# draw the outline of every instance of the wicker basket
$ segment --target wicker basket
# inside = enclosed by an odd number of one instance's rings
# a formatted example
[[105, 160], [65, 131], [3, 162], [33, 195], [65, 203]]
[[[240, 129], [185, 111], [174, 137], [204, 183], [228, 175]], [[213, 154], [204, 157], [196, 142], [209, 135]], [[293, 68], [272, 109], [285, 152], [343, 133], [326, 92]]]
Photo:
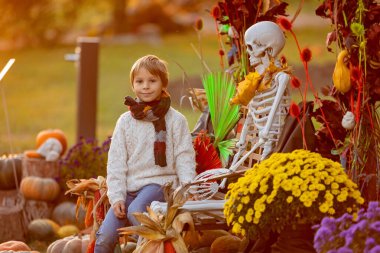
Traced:
[[43, 159], [33, 158], [29, 158], [25, 156], [23, 158], [22, 165], [23, 169], [22, 174], [23, 178], [27, 176], [36, 176], [46, 178], [50, 177], [51, 178], [58, 178], [60, 174], [59, 169], [58, 162], [54, 161], [47, 161]]
[[8, 191], [0, 191], [0, 243], [5, 242], [10, 240], [14, 240], [25, 241], [25, 236], [27, 232], [27, 228], [23, 210], [25, 203], [24, 197], [16, 190], [12, 190]]
[[51, 217], [53, 209], [54, 209], [54, 205], [45, 201], [29, 200], [25, 200], [25, 209], [24, 213], [25, 219], [25, 223], [28, 224], [35, 219], [46, 219]]

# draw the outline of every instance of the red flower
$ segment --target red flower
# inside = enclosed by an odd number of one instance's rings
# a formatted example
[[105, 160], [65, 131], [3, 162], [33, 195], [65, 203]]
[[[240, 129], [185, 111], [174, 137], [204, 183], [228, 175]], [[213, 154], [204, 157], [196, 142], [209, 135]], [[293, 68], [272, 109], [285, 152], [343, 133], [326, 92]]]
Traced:
[[285, 56], [283, 54], [280, 58], [281, 65], [284, 66], [287, 64], [287, 60]]
[[288, 31], [292, 30], [292, 24], [287, 18], [283, 17], [279, 17], [277, 20], [277, 23], [283, 30]]
[[312, 53], [310, 49], [306, 48], [302, 50], [301, 55], [301, 60], [305, 62], [309, 62], [310, 61], [312, 57]]
[[352, 66], [350, 69], [350, 76], [353, 81], [358, 82], [360, 81], [362, 76], [362, 72], [360, 68], [357, 66]]
[[217, 19], [221, 17], [221, 11], [219, 6], [217, 5], [216, 5], [212, 8], [211, 12], [211, 16], [212, 15], [214, 19]]
[[200, 18], [198, 18], [195, 22], [194, 26], [197, 31], [198, 31], [202, 30], [203, 26], [203, 20]]
[[221, 56], [225, 56], [223, 55], [225, 54], [223, 50], [220, 49], [219, 51], [219, 55]]
[[301, 86], [301, 82], [300, 81], [296, 76], [292, 76], [291, 81], [291, 86], [296, 89], [300, 87]]
[[289, 114], [293, 117], [298, 118], [300, 115], [300, 111], [299, 107], [296, 103], [292, 102], [289, 109]]
[[206, 133], [206, 131], [202, 130], [193, 141], [193, 146], [196, 153], [196, 171], [198, 174], [210, 169], [221, 168], [222, 164], [218, 155], [218, 154], [211, 141], [211, 139]]

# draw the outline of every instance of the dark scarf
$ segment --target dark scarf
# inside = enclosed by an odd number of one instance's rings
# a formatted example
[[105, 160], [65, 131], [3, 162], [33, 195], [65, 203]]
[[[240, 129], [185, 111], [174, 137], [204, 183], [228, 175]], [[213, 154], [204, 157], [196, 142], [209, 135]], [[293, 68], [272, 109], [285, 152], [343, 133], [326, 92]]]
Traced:
[[162, 91], [161, 100], [149, 102], [143, 102], [137, 98], [136, 100], [129, 96], [125, 97], [125, 101], [124, 104], [128, 106], [130, 110], [133, 117], [138, 120], [149, 121], [153, 123], [155, 130], [154, 154], [155, 158], [155, 164], [163, 167], [167, 167], [166, 156], [166, 127], [165, 116], [168, 111], [170, 107], [171, 102], [170, 95], [166, 91]]

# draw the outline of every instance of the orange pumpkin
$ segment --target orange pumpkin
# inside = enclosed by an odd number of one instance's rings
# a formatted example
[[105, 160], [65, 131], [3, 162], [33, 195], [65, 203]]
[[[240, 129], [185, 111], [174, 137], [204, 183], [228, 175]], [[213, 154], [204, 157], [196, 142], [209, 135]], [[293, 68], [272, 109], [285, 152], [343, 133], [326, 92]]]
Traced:
[[33, 176], [29, 176], [22, 179], [20, 187], [20, 190], [26, 199], [39, 200], [46, 201], [50, 201], [54, 200], [58, 196], [60, 192], [60, 188], [59, 185], [54, 179], [50, 178], [44, 178]]
[[12, 167], [15, 167], [18, 183], [20, 183], [22, 175], [22, 167], [21, 156], [12, 155], [10, 156], [4, 156], [0, 157], [0, 190], [6, 190], [15, 189], [16, 187], [15, 181], [14, 168]]
[[67, 146], [67, 140], [65, 135], [63, 131], [59, 129], [48, 129], [39, 132], [36, 138], [36, 146], [37, 148], [41, 146], [47, 139], [52, 138], [59, 140], [62, 146], [62, 150], [61, 155], [65, 153]]
[[24, 242], [18, 241], [9, 241], [0, 244], [0, 251], [2, 252], [7, 250], [18, 251], [31, 251], [31, 250], [28, 245], [27, 246]]
[[36, 152], [38, 151], [34, 150], [26, 150], [25, 152], [24, 150], [24, 155], [29, 158], [42, 158], [44, 157], [40, 154]]

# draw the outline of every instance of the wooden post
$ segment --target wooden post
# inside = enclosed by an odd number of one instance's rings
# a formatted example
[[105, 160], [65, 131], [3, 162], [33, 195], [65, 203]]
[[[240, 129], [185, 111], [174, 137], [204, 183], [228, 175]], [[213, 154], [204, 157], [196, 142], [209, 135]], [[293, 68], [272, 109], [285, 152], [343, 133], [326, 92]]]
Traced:
[[96, 122], [97, 100], [97, 91], [98, 69], [98, 58], [99, 38], [91, 37], [80, 37], [77, 41], [79, 53], [78, 72], [78, 84], [77, 123], [77, 140], [81, 136], [85, 138], [96, 138]]

